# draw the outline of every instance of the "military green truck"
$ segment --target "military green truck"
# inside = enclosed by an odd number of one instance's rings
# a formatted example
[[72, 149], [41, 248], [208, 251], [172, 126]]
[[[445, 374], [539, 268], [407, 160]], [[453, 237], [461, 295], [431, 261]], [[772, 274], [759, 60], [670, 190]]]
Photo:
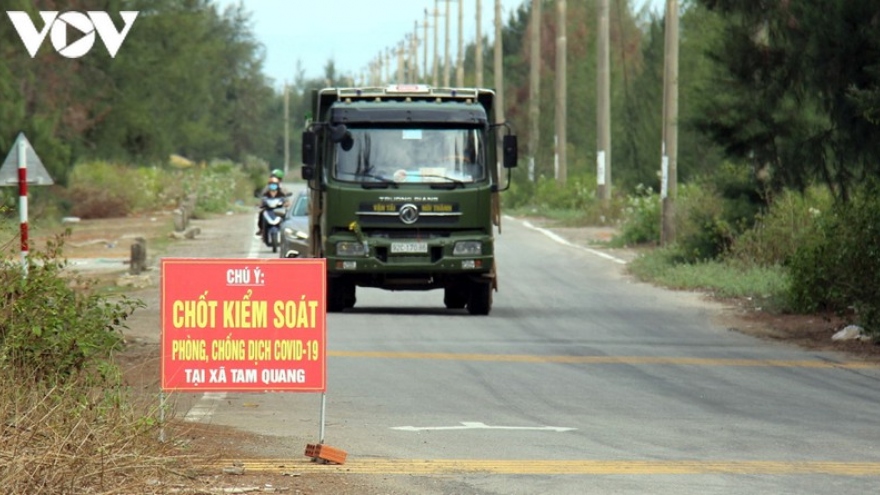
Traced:
[[500, 228], [500, 191], [509, 187], [510, 173], [502, 185], [500, 165], [509, 170], [517, 164], [517, 140], [506, 123], [495, 122], [494, 92], [487, 89], [461, 88], [435, 88], [423, 85], [397, 85], [388, 87], [326, 88], [313, 92], [312, 113], [302, 137], [302, 174], [310, 190], [309, 236], [311, 256], [327, 259], [327, 310], [336, 313], [355, 306], [357, 287], [370, 287], [396, 291], [444, 290], [444, 306], [478, 315], [489, 315], [498, 283], [494, 250], [494, 227]]

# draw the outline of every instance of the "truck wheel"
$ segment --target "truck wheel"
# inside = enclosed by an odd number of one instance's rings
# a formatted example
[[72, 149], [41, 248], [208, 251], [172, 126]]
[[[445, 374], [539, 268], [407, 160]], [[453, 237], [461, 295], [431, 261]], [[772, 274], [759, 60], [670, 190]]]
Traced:
[[327, 280], [327, 312], [342, 312], [346, 307], [346, 296], [347, 294], [345, 288], [347, 284], [344, 280], [331, 278]]
[[354, 308], [356, 301], [356, 287], [354, 283], [346, 283], [343, 291], [344, 305], [344, 309]]
[[444, 288], [444, 303], [446, 308], [451, 309], [461, 309], [465, 307], [468, 301], [468, 294], [464, 287], [460, 286], [453, 286]]
[[492, 283], [474, 283], [471, 287], [470, 294], [468, 298], [467, 307], [468, 312], [473, 315], [488, 315], [491, 309], [492, 303]]

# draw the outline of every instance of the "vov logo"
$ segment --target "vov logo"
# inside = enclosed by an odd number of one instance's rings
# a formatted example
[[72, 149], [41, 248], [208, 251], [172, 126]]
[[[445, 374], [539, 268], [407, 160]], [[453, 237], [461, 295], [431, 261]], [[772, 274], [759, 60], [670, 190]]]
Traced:
[[[85, 13], [74, 11], [59, 12], [55, 11], [41, 11], [40, 15], [43, 21], [43, 27], [39, 32], [26, 11], [7, 11], [8, 16], [31, 57], [34, 58], [48, 34], [55, 51], [66, 58], [78, 58], [88, 53], [94, 45], [96, 34], [103, 42], [110, 56], [114, 58], [139, 13], [138, 11], [120, 11], [124, 24], [123, 28], [118, 31], [108, 13], [100, 11], [89, 11]], [[82, 33], [81, 37], [68, 44], [68, 31], [70, 27]]]

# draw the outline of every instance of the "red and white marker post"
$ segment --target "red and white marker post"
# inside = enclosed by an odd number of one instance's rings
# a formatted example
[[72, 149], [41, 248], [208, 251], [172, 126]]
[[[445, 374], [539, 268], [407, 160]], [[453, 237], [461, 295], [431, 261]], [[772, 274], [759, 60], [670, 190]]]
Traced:
[[28, 254], [29, 250], [28, 237], [28, 201], [27, 178], [27, 142], [20, 139], [17, 143], [18, 151], [18, 176], [19, 198], [20, 227], [22, 267], [26, 276], [28, 267]]
[[52, 185], [54, 182], [37, 154], [28, 141], [23, 132], [20, 132], [14, 143], [0, 166], [0, 187], [12, 186], [18, 183], [19, 193], [19, 207], [21, 242], [21, 258], [24, 275], [27, 276], [28, 266], [29, 242], [28, 235], [28, 183], [35, 185]]

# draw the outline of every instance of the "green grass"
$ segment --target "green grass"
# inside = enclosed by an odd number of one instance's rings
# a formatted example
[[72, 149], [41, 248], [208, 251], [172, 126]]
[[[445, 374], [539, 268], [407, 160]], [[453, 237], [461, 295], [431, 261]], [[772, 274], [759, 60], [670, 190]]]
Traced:
[[668, 249], [656, 249], [634, 260], [629, 266], [630, 272], [642, 280], [675, 289], [707, 291], [718, 297], [751, 299], [755, 305], [769, 310], [782, 311], [787, 310], [785, 301], [789, 282], [785, 269], [779, 266], [766, 267], [750, 266], [721, 261], [710, 261], [693, 264], [677, 263], [675, 251]]

